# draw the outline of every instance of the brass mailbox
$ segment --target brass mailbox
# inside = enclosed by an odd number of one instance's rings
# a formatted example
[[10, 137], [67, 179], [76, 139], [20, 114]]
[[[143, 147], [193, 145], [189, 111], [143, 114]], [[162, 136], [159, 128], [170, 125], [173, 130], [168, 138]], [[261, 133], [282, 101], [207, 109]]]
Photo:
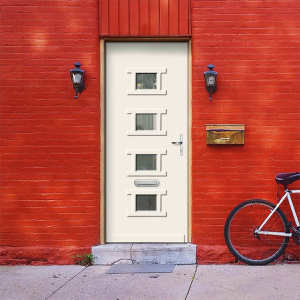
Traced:
[[244, 144], [244, 139], [245, 125], [241, 124], [237, 125], [219, 124], [212, 124], [210, 125], [206, 125], [206, 144], [216, 145], [217, 144], [234, 144], [239, 145]]

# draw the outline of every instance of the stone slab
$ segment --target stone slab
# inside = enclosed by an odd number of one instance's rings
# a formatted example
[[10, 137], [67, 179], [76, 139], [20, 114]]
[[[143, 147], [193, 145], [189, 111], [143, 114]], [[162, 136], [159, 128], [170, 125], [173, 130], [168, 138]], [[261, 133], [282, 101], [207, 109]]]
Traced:
[[176, 265], [168, 264], [161, 265], [155, 264], [134, 264], [130, 265], [122, 264], [124, 265], [119, 264], [118, 265], [114, 265], [107, 270], [105, 274], [123, 274], [144, 273], [171, 273]]
[[296, 265], [280, 265], [258, 266], [234, 265], [199, 265], [195, 277], [188, 295], [187, 300], [211, 299], [218, 300], [238, 300], [242, 299], [249, 300], [263, 300], [270, 299], [274, 300], [291, 299], [300, 299], [299, 289], [300, 271], [300, 264]]
[[94, 264], [97, 265], [111, 265], [119, 263], [127, 263], [132, 264], [131, 257], [131, 250], [132, 244], [107, 244], [103, 245], [100, 245], [92, 247], [92, 253], [94, 257]]
[[57, 290], [75, 276], [85, 269], [84, 267], [80, 266], [0, 266], [0, 296], [1, 300], [36, 300], [45, 299], [53, 294]]
[[196, 264], [196, 245], [190, 244], [156, 244], [106, 244], [92, 247], [92, 252], [94, 256], [95, 265], [111, 265], [120, 263], [131, 264], [173, 264], [182, 265]]
[[118, 274], [108, 274], [104, 273], [111, 267], [107, 266], [93, 266], [86, 269], [65, 285], [48, 299], [51, 300], [60, 300], [64, 299], [73, 300], [97, 300], [101, 299], [106, 300], [114, 300], [118, 299], [127, 300], [152, 299], [171, 300], [184, 300], [188, 292], [196, 267], [194, 264], [187, 266], [175, 266], [173, 273], [158, 273]]
[[132, 259], [134, 263], [145, 264], [170, 264], [185, 265], [196, 264], [196, 245], [190, 244], [133, 244], [132, 251]]

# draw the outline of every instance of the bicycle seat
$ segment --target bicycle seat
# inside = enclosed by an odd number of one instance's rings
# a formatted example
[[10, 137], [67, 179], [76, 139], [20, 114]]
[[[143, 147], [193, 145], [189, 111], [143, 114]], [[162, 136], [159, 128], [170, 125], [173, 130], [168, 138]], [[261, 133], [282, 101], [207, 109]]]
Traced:
[[292, 173], [278, 173], [275, 177], [275, 181], [279, 184], [281, 184], [285, 186], [285, 189], [287, 185], [292, 183], [298, 180], [300, 180], [300, 172], [294, 172]]

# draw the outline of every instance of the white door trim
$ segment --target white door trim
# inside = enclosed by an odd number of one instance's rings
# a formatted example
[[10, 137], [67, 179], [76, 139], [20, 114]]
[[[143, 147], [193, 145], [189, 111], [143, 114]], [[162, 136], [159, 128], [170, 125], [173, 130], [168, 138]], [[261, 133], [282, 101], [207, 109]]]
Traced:
[[188, 234], [187, 241], [188, 243], [192, 242], [192, 176], [191, 172], [192, 168], [192, 141], [191, 137], [192, 123], [192, 64], [191, 40], [188, 36], [187, 38], [108, 38], [100, 39], [100, 244], [106, 244], [106, 239], [105, 234], [106, 230], [106, 213], [105, 204], [106, 200], [105, 195], [106, 178], [105, 159], [105, 150], [106, 146], [105, 142], [106, 130], [105, 126], [106, 118], [105, 79], [105, 68], [106, 42], [118, 41], [119, 42], [147, 41], [164, 42], [168, 41], [173, 42], [179, 42], [188, 41], [188, 167], [187, 165], [188, 173], [188, 187], [187, 185], [188, 193]]

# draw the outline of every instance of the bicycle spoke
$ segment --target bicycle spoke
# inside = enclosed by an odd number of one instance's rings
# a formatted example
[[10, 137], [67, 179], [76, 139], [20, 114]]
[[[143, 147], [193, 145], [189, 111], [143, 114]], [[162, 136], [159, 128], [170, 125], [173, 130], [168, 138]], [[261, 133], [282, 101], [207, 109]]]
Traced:
[[[263, 234], [255, 236], [255, 230], [257, 230], [275, 207], [275, 205], [263, 200], [249, 200], [236, 207], [229, 216], [225, 226], [225, 238], [229, 249], [237, 258], [245, 262], [255, 264], [258, 262], [264, 262], [277, 257], [285, 248], [288, 242], [289, 238], [283, 236]], [[285, 224], [286, 222], [286, 217], [281, 215], [281, 211], [275, 211], [267, 223], [263, 226], [262, 231], [277, 232], [286, 232]]]

